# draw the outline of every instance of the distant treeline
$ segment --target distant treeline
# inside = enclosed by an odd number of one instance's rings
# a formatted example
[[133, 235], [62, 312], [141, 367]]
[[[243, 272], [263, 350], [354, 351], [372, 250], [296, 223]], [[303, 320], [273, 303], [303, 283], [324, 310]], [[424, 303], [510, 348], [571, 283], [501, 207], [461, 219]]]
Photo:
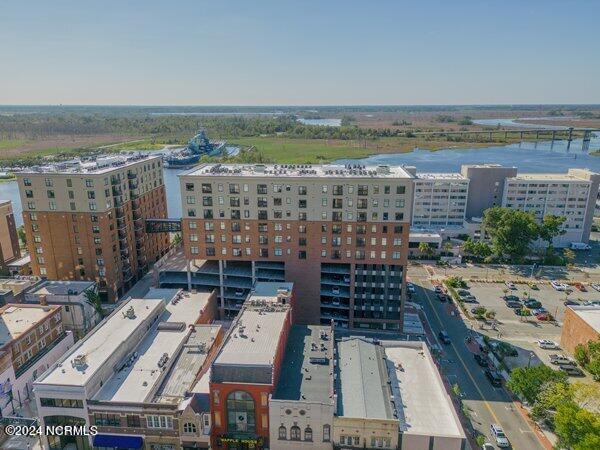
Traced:
[[85, 135], [114, 134], [134, 136], [192, 136], [199, 128], [204, 128], [211, 138], [228, 138], [283, 134], [292, 138], [349, 140], [354, 139], [369, 139], [382, 137], [403, 136], [405, 132], [389, 129], [380, 129], [360, 128], [356, 126], [320, 127], [300, 124], [293, 115], [280, 115], [271, 117], [259, 116], [201, 116], [171, 115], [119, 116], [64, 114], [16, 114], [0, 116], [0, 139], [40, 139], [60, 135]]

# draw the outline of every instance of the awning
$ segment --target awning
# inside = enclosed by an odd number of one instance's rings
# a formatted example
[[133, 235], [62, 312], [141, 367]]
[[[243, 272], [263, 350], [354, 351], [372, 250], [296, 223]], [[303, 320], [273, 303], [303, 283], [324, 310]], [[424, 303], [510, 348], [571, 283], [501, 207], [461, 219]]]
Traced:
[[94, 435], [93, 444], [96, 447], [111, 447], [129, 449], [139, 449], [143, 447], [143, 438], [138, 436], [112, 435], [105, 435], [99, 434], [95, 436]]

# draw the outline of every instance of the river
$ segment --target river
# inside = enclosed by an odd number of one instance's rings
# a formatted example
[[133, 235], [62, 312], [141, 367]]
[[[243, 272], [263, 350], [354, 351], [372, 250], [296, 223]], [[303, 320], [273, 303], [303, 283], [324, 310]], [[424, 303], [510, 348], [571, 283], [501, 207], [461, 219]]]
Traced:
[[[582, 149], [581, 139], [572, 142], [569, 147], [565, 141], [546, 142], [526, 142], [503, 146], [494, 146], [475, 149], [466, 147], [431, 151], [418, 149], [407, 153], [374, 155], [363, 159], [346, 159], [335, 161], [341, 164], [345, 163], [371, 165], [385, 164], [394, 165], [415, 165], [419, 172], [459, 172], [461, 164], [474, 164], [493, 163], [518, 167], [520, 172], [566, 172], [568, 168], [587, 168], [600, 173], [600, 157], [591, 155]], [[177, 175], [184, 170], [165, 169], [164, 174], [167, 196], [169, 217], [176, 218], [181, 217], [181, 200]], [[12, 200], [15, 213], [15, 220], [18, 225], [22, 224], [21, 206], [17, 183], [12, 181], [0, 183], [0, 199]], [[589, 145], [589, 152], [600, 151], [600, 136], [597, 132]]]

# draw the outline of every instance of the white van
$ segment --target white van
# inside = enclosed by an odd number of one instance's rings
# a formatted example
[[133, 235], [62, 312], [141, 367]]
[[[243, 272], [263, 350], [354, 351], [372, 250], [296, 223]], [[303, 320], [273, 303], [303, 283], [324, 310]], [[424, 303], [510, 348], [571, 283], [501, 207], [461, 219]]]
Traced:
[[570, 244], [570, 248], [573, 250], [591, 250], [591, 246], [588, 244], [580, 242], [571, 242]]

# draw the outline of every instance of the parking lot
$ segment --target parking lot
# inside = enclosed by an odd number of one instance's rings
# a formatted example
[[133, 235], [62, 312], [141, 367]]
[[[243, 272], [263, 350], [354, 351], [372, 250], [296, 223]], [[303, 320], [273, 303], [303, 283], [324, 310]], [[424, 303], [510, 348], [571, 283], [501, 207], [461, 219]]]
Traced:
[[537, 320], [535, 316], [522, 317], [515, 314], [515, 308], [509, 308], [503, 298], [507, 289], [506, 284], [498, 283], [469, 282], [469, 290], [475, 297], [478, 303], [465, 303], [465, 307], [469, 310], [478, 306], [482, 306], [495, 312], [497, 321], [496, 330], [488, 334], [493, 338], [498, 338], [515, 346], [519, 351], [519, 358], [512, 361], [515, 366], [528, 364], [531, 350], [535, 353], [530, 362], [536, 363], [538, 359], [549, 365], [549, 355], [555, 353], [561, 353], [561, 350], [543, 350], [537, 344], [537, 340], [542, 339], [550, 340], [560, 343], [561, 326], [565, 311], [564, 303], [566, 299], [579, 302], [591, 301], [600, 299], [600, 293], [587, 286], [587, 292], [582, 292], [572, 287], [572, 291], [568, 296], [565, 292], [558, 291], [546, 283], [537, 283], [538, 290], [531, 289], [527, 284], [516, 284], [514, 290], [508, 290], [505, 295], [513, 295], [522, 299], [534, 299], [540, 302], [549, 313], [556, 318], [556, 323]]

